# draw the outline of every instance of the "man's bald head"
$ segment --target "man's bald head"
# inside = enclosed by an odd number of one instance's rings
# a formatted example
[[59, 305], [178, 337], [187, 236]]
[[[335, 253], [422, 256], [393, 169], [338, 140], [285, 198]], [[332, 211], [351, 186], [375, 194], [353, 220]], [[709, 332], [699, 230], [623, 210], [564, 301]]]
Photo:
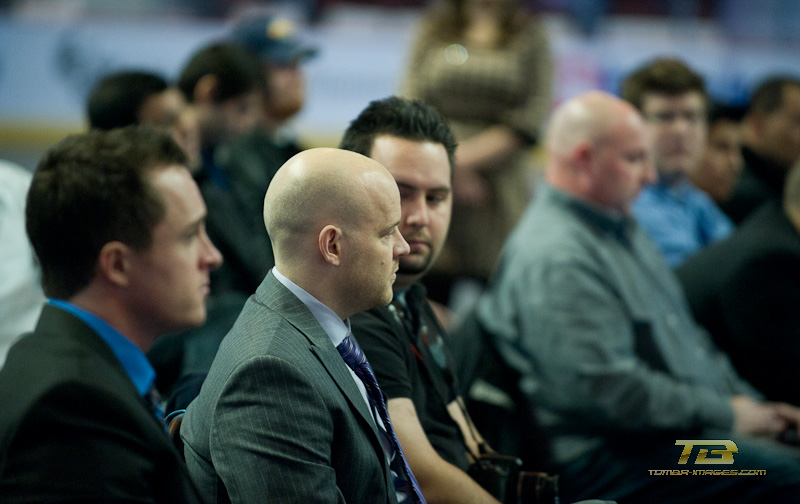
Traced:
[[339, 226], [350, 227], [357, 225], [359, 219], [369, 210], [363, 201], [374, 187], [395, 185], [390, 173], [380, 163], [359, 154], [332, 148], [319, 148], [304, 151], [294, 156], [279, 169], [271, 182], [264, 201], [264, 221], [277, 253], [284, 241], [292, 237], [317, 231], [329, 222]]
[[580, 144], [584, 142], [596, 143], [606, 139], [616, 123], [623, 119], [626, 114], [636, 114], [635, 109], [628, 103], [610, 94], [600, 91], [591, 91], [569, 100], [555, 110], [551, 118], [546, 134], [546, 147], [549, 155], [563, 156], [569, 154]]
[[610, 94], [599, 91], [591, 91], [567, 101], [553, 113], [546, 133], [547, 167], [547, 179], [553, 185], [595, 204], [610, 208], [627, 214], [631, 203], [645, 183], [651, 183], [656, 178], [649, 159], [649, 142], [643, 120], [632, 105]]
[[387, 303], [392, 299], [392, 286], [400, 255], [407, 254], [409, 249], [398, 230], [401, 214], [399, 189], [390, 172], [377, 161], [353, 152], [328, 148], [319, 148], [301, 152], [290, 159], [278, 170], [267, 191], [264, 203], [264, 220], [274, 248], [276, 269], [343, 317]]

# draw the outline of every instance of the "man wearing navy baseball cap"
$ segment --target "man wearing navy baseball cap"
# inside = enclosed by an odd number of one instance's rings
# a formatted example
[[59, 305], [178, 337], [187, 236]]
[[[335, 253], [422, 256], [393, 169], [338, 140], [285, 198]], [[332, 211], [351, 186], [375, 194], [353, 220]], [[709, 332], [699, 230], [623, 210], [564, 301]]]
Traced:
[[266, 15], [243, 19], [235, 25], [230, 37], [261, 57], [264, 64], [264, 72], [267, 83], [263, 109], [262, 128], [267, 135], [274, 137], [285, 123], [299, 112], [305, 102], [305, 81], [300, 64], [317, 54], [317, 48], [302, 41], [298, 35], [294, 23], [289, 19]]
[[316, 55], [318, 49], [305, 43], [297, 36], [295, 24], [289, 19], [268, 15], [262, 15], [241, 20], [234, 27], [231, 38], [239, 42], [270, 61], [270, 63], [280, 65], [290, 65]]

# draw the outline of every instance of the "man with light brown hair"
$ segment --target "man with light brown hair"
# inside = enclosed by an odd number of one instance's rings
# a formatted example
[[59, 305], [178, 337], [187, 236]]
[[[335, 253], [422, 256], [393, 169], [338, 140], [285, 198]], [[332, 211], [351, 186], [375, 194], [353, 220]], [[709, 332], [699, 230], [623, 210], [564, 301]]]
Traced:
[[682, 61], [674, 58], [660, 58], [646, 64], [636, 70], [626, 78], [622, 85], [621, 96], [635, 106], [642, 115], [651, 138], [651, 155], [657, 175], [656, 180], [644, 187], [634, 204], [634, 213], [645, 231], [659, 248], [670, 266], [676, 266], [708, 244], [725, 237], [732, 231], [733, 225], [709, 197], [690, 182], [688, 175], [700, 166], [706, 145], [708, 104], [703, 78]]

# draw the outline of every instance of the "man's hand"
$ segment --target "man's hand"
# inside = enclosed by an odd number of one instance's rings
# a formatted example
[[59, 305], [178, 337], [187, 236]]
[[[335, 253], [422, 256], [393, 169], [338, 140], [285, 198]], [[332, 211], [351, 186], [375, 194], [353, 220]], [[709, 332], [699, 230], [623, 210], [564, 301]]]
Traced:
[[410, 398], [392, 398], [387, 401], [388, 411], [398, 439], [402, 447], [412, 471], [416, 477], [426, 501], [431, 504], [459, 503], [464, 504], [500, 504], [500, 502], [487, 492], [464, 471], [441, 458], [430, 443], [421, 425], [413, 403]]
[[777, 403], [773, 405], [779, 417], [785, 421], [787, 425], [787, 429], [793, 429], [800, 435], [800, 408], [786, 403]]
[[772, 403], [760, 403], [747, 396], [740, 395], [732, 397], [730, 401], [734, 418], [733, 431], [736, 433], [757, 436], [776, 436], [784, 430], [791, 423], [789, 418], [800, 419], [800, 409], [787, 405]]

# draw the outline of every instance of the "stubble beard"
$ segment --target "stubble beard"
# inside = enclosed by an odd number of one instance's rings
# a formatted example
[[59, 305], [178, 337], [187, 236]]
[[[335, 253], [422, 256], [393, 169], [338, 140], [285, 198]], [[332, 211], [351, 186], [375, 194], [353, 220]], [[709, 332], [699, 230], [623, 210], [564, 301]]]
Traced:
[[432, 263], [433, 253], [427, 255], [421, 263], [417, 265], [413, 264], [408, 264], [406, 260], [401, 259], [399, 262], [399, 267], [397, 272], [398, 278], [400, 275], [407, 276], [417, 276], [422, 275], [427, 272]]

